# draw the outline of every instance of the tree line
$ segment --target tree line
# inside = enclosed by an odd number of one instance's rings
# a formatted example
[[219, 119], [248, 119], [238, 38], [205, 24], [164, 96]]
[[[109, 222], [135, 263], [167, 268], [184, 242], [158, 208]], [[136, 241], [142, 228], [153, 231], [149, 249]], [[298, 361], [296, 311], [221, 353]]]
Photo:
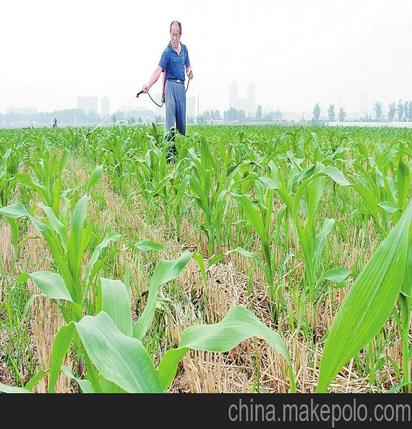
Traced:
[[[359, 119], [363, 121], [381, 121], [385, 120], [392, 121], [412, 121], [412, 101], [407, 101], [405, 102], [401, 101], [388, 103], [388, 106], [386, 116], [384, 111], [382, 102], [378, 101], [376, 103], [373, 110], [373, 114], [367, 114], [360, 117]], [[334, 121], [344, 122], [346, 118], [346, 112], [341, 106], [337, 115], [336, 113], [334, 104], [329, 104], [327, 111], [327, 118], [329, 122], [336, 122]], [[321, 122], [321, 110], [318, 102], [313, 109], [313, 113], [312, 122]]]

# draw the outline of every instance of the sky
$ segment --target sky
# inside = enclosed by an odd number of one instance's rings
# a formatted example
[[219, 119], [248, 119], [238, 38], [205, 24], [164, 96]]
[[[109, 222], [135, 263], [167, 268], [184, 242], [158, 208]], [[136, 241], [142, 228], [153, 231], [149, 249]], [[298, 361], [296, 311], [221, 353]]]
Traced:
[[[0, 5], [1, 25], [0, 112], [4, 113], [9, 106], [19, 107], [30, 106], [46, 111], [77, 107], [77, 96], [109, 96], [112, 111], [129, 101], [129, 107], [152, 107], [147, 96], [134, 100], [135, 95], [149, 79], [169, 41], [169, 23], [176, 18], [182, 23], [182, 41], [188, 48], [194, 75], [187, 95], [199, 96], [199, 110], [228, 109], [230, 81], [238, 82], [239, 97], [246, 96], [246, 84], [255, 83], [256, 103], [267, 109], [295, 112], [311, 111], [317, 101], [325, 111], [330, 103], [357, 112], [366, 103], [371, 110], [376, 99], [384, 102], [412, 100], [412, 0], [284, 0], [262, 0], [154, 1], [120, 0], [113, 1], [69, 0], [1, 0]], [[153, 95], [160, 94], [160, 81], [150, 90]]]

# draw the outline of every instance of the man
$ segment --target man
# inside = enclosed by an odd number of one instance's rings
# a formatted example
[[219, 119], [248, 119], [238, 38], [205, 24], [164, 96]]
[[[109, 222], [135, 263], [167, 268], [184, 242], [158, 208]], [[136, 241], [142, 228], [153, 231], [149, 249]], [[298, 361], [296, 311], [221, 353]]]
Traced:
[[166, 109], [166, 138], [171, 145], [168, 152], [168, 159], [170, 159], [172, 154], [176, 156], [176, 149], [174, 145], [175, 131], [175, 126], [181, 135], [185, 135], [186, 129], [186, 107], [185, 84], [185, 71], [189, 79], [193, 79], [193, 72], [191, 68], [187, 47], [180, 42], [182, 31], [182, 27], [180, 21], [173, 21], [170, 25], [170, 34], [171, 40], [161, 56], [159, 63], [147, 84], [143, 85], [143, 91], [147, 93], [160, 76], [163, 71], [164, 75], [164, 81], [163, 94], [165, 99]]

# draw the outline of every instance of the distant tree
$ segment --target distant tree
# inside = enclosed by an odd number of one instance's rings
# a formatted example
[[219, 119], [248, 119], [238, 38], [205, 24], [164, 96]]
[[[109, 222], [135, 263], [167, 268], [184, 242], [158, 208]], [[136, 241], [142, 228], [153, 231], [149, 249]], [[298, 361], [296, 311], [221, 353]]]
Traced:
[[389, 104], [388, 116], [388, 120], [391, 121], [393, 121], [396, 113], [396, 106], [395, 102], [393, 102]]
[[313, 110], [313, 119], [315, 122], [319, 122], [320, 116], [320, 111], [319, 103], [316, 103], [316, 104]]
[[345, 121], [346, 113], [342, 106], [339, 111], [338, 117], [340, 122], [344, 122]]
[[244, 110], [238, 110], [233, 107], [230, 107], [230, 109], [226, 111], [224, 111], [224, 120], [228, 122], [238, 121], [239, 122], [244, 122], [246, 119], [246, 114]]
[[412, 101], [409, 101], [408, 106], [408, 121], [412, 121]]
[[404, 119], [402, 120], [407, 121], [408, 121], [409, 115], [409, 106], [408, 102], [406, 102], [404, 103], [404, 107], [403, 109], [404, 113], [403, 115]]
[[329, 121], [333, 122], [334, 120], [335, 122], [335, 106], [332, 104], [331, 104], [328, 109], [328, 117]]
[[398, 103], [398, 120], [401, 121], [402, 121], [404, 110], [404, 105], [402, 101], [400, 100]]
[[267, 113], [264, 114], [262, 118], [264, 122], [265, 121], [273, 121], [282, 120], [282, 115], [280, 111], [278, 110], [276, 111], [271, 111]]
[[256, 115], [256, 121], [261, 121], [262, 119], [262, 106], [260, 105], [257, 106]]
[[382, 103], [380, 102], [376, 102], [375, 109], [374, 107], [375, 112], [375, 116], [377, 121], [378, 121], [382, 120], [383, 116]]

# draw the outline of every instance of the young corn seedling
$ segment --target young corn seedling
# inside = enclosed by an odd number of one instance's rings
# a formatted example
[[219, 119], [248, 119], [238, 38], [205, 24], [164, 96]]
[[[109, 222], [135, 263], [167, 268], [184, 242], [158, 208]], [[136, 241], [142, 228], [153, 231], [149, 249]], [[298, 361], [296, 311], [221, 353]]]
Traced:
[[213, 174], [217, 166], [213, 165], [211, 155], [206, 141], [202, 138], [201, 143], [201, 151], [200, 158], [193, 148], [189, 149], [189, 157], [193, 167], [190, 179], [190, 190], [198, 206], [203, 213], [203, 220], [201, 227], [208, 239], [208, 256], [211, 257], [220, 238], [223, 227], [223, 221], [227, 205], [227, 195], [228, 189], [226, 186], [226, 177], [222, 177], [221, 173], [214, 181]]
[[98, 271], [101, 266], [98, 262], [103, 250], [113, 241], [119, 240], [120, 236], [116, 234], [110, 234], [99, 244], [95, 247], [88, 262], [84, 267], [84, 259], [86, 250], [90, 250], [89, 245], [93, 225], [86, 223], [87, 204], [90, 196], [84, 195], [76, 204], [73, 211], [68, 210], [67, 214], [59, 219], [51, 207], [39, 204], [46, 216], [43, 220], [33, 215], [20, 203], [1, 208], [0, 213], [8, 219], [28, 218], [36, 229], [40, 232], [46, 241], [55, 266], [61, 275], [53, 272], [36, 272], [29, 275], [45, 297], [60, 300], [60, 307], [66, 321], [79, 320], [84, 312], [84, 308], [89, 300], [93, 302], [95, 298], [93, 292], [89, 298], [87, 292], [93, 284]]
[[53, 210], [57, 217], [60, 215], [60, 204], [62, 197], [63, 172], [66, 166], [69, 153], [67, 149], [64, 149], [62, 154], [60, 151], [45, 152], [42, 158], [33, 160], [28, 163], [28, 165], [33, 172], [33, 174], [25, 173], [18, 174], [18, 179], [27, 186], [39, 194], [43, 202]]
[[241, 195], [237, 193], [232, 193], [232, 195], [239, 203], [243, 216], [248, 223], [253, 229], [259, 238], [262, 248], [262, 256], [248, 251], [240, 247], [232, 250], [231, 252], [236, 252], [244, 256], [254, 259], [258, 267], [263, 273], [269, 288], [269, 293], [273, 314], [276, 315], [276, 298], [275, 281], [274, 276], [277, 266], [275, 243], [279, 238], [275, 235], [277, 231], [275, 227], [276, 223], [276, 214], [274, 210], [274, 192], [278, 188], [272, 177], [276, 169], [272, 160], [268, 166], [271, 177], [267, 176], [262, 176], [258, 177], [255, 183], [256, 189], [256, 201], [255, 203], [249, 195]]
[[0, 159], [0, 206], [6, 205], [9, 201], [15, 186], [16, 180], [16, 175], [18, 171], [20, 166], [20, 162], [16, 151], [18, 150], [17, 144], [13, 149], [7, 148], [5, 152]]
[[400, 146], [397, 151], [393, 145], [391, 145], [373, 158], [369, 153], [366, 161], [364, 156], [360, 156], [355, 163], [356, 169], [354, 175], [353, 187], [357, 191], [364, 203], [367, 211], [373, 218], [379, 233], [382, 238], [386, 236], [392, 224], [392, 219], [395, 223], [400, 217], [407, 204], [410, 187], [410, 169], [408, 164], [410, 158], [407, 152]]
[[170, 197], [168, 190], [168, 183], [173, 179], [173, 174], [169, 172], [166, 156], [167, 147], [159, 147], [150, 139], [148, 149], [143, 158], [137, 158], [135, 167], [132, 173], [137, 179], [139, 186], [139, 193], [148, 203], [150, 208], [153, 204], [159, 207], [163, 214], [166, 222], [169, 222], [171, 216]]
[[[83, 348], [87, 364], [86, 379], [81, 379], [74, 376], [69, 368], [63, 368], [64, 373], [69, 377], [75, 379], [84, 393], [103, 392], [155, 393], [167, 391], [176, 376], [178, 365], [188, 350], [200, 350], [212, 352], [225, 352], [235, 347], [242, 341], [251, 337], [258, 337], [265, 340], [285, 358], [290, 378], [290, 389], [293, 393], [296, 389], [294, 373], [286, 346], [278, 334], [260, 322], [258, 318], [245, 308], [239, 306], [232, 309], [221, 322], [210, 325], [195, 325], [184, 330], [177, 348], [168, 349], [161, 359], [157, 369], [142, 342], [153, 320], [157, 297], [161, 286], [179, 275], [191, 258], [189, 251], [176, 260], [160, 262], [151, 278], [147, 306], [135, 324], [131, 317], [129, 292], [122, 282], [108, 279], [101, 279], [101, 307], [96, 316], [84, 316], [81, 320], [72, 322], [60, 329], [56, 336], [52, 351], [49, 372], [49, 392], [54, 392], [58, 376], [60, 372], [63, 360], [69, 349], [73, 339], [77, 338]], [[0, 384], [0, 391], [14, 391], [23, 392], [22, 388], [14, 388]]]
[[[327, 238], [331, 231], [335, 221], [332, 219], [326, 218], [320, 232], [316, 232], [316, 222], [319, 204], [323, 194], [326, 178], [330, 178], [337, 184], [341, 186], [349, 186], [350, 184], [340, 171], [334, 167], [326, 167], [319, 163], [311, 165], [297, 174], [292, 179], [292, 187], [288, 186], [280, 174], [275, 173], [276, 178], [274, 180], [277, 188], [276, 190], [282, 202], [286, 205], [288, 213], [292, 219], [294, 224], [302, 251], [305, 269], [305, 282], [304, 295], [302, 299], [309, 297], [312, 308], [315, 301], [316, 286], [318, 276], [322, 274], [319, 271], [321, 264], [321, 254]], [[285, 220], [288, 221], [288, 216], [285, 216]]]

